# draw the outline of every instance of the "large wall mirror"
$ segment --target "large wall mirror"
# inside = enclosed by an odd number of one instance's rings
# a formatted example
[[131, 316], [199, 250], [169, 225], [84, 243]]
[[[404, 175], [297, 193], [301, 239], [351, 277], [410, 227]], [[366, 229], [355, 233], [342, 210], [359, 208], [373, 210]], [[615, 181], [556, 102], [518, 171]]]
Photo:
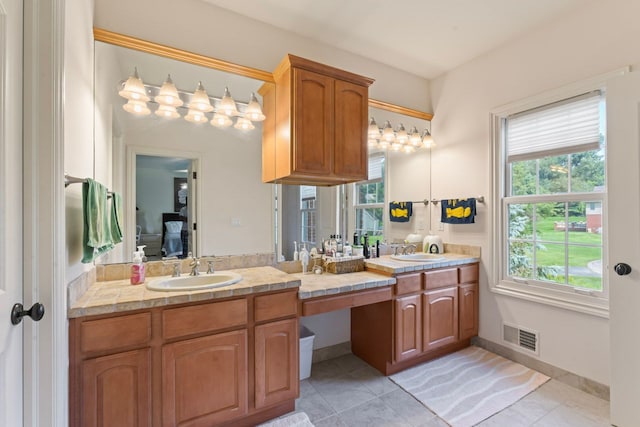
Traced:
[[[405, 223], [389, 222], [388, 205], [393, 200], [418, 202], [430, 198], [430, 149], [418, 148], [412, 153], [396, 152], [391, 149], [371, 148], [369, 182], [332, 187], [312, 187], [264, 184], [261, 180], [261, 122], [254, 122], [255, 129], [246, 132], [233, 127], [217, 128], [208, 123], [194, 124], [183, 119], [187, 109], [180, 110], [181, 117], [171, 120], [156, 116], [157, 105], [150, 104], [150, 115], [137, 116], [122, 109], [127, 100], [118, 95], [123, 82], [136, 71], [145, 84], [160, 87], [169, 74], [178, 90], [193, 93], [200, 81], [211, 97], [221, 97], [226, 86], [238, 103], [250, 101], [251, 92], [261, 101], [257, 89], [264, 84], [273, 84], [270, 73], [242, 67], [96, 29], [95, 60], [95, 161], [103, 163], [110, 174], [108, 187], [123, 194], [125, 215], [124, 241], [99, 261], [106, 263], [129, 262], [137, 245], [145, 245], [149, 259], [159, 259], [164, 256], [185, 256], [189, 251], [198, 256], [265, 253], [276, 253], [279, 259], [292, 259], [293, 241], [306, 243], [307, 247], [320, 246], [322, 239], [332, 234], [343, 234], [344, 239], [351, 238], [354, 232], [367, 233], [390, 242], [401, 240], [409, 233], [427, 233], [431, 219], [431, 207], [415, 202], [411, 220]], [[370, 100], [370, 114], [381, 128], [387, 120], [396, 128], [402, 123], [408, 131], [415, 125], [419, 131], [430, 129], [429, 114]]]
[[124, 242], [101, 260], [106, 263], [129, 262], [137, 245], [146, 245], [145, 252], [150, 260], [173, 256], [184, 257], [190, 252], [198, 256], [273, 252], [273, 186], [261, 182], [261, 122], [254, 121], [252, 130], [237, 129], [232, 125], [221, 129], [208, 123], [214, 113], [209, 113], [205, 122], [195, 123], [185, 120], [187, 108], [178, 108], [181, 117], [169, 119], [154, 114], [159, 105], [149, 101], [150, 114], [144, 115], [131, 114], [122, 108], [128, 101], [117, 93], [135, 69], [145, 85], [159, 88], [169, 75], [186, 102], [200, 82], [215, 104], [227, 87], [236, 101], [241, 112], [254, 93], [261, 104], [258, 88], [267, 83], [259, 78], [252, 78], [109, 43], [95, 41], [95, 125], [96, 161], [107, 162], [112, 175], [108, 187], [123, 194], [125, 217]]

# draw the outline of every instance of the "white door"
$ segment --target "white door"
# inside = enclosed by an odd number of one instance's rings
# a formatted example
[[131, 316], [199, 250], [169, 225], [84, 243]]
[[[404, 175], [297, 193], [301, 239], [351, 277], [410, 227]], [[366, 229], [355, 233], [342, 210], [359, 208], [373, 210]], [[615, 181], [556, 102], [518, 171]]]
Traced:
[[[611, 388], [611, 423], [619, 427], [640, 426], [640, 411], [638, 407], [640, 390], [640, 273], [640, 72], [634, 72], [607, 82], [607, 117], [609, 213], [609, 247], [608, 276], [610, 287]], [[625, 275], [623, 263], [631, 267], [631, 272]]]
[[0, 0], [0, 426], [21, 426], [23, 422], [23, 366], [22, 359], [23, 325], [14, 326], [10, 321], [10, 313], [14, 303], [23, 301], [22, 273], [22, 92], [22, 39], [23, 11], [22, 0]]

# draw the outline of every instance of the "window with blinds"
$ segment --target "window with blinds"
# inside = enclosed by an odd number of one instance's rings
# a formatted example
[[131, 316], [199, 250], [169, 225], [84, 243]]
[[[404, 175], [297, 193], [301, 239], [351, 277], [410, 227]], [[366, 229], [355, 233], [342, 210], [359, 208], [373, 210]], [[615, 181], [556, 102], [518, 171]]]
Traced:
[[520, 284], [591, 295], [601, 295], [604, 289], [602, 270], [606, 183], [605, 178], [605, 103], [602, 91], [593, 91], [581, 95], [506, 116], [502, 121], [504, 184], [504, 195], [502, 199], [503, 239], [507, 262], [502, 266], [503, 276]]

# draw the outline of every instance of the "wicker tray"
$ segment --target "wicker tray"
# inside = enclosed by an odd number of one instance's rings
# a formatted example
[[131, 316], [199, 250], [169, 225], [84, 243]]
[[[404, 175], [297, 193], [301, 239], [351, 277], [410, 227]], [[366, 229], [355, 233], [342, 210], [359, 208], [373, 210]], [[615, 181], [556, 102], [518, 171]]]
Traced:
[[355, 256], [351, 257], [334, 258], [330, 257], [324, 259], [324, 267], [326, 272], [337, 274], [351, 273], [355, 272], [364, 271], [364, 257], [360, 256]]

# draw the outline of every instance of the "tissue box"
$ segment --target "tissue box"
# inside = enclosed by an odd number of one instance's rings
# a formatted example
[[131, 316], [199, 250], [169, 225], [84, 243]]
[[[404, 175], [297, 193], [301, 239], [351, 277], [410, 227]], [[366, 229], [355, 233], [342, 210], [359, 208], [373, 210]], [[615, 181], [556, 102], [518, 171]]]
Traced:
[[352, 256], [350, 257], [326, 257], [324, 260], [324, 267], [327, 272], [337, 274], [351, 273], [355, 272], [364, 271], [364, 256]]

